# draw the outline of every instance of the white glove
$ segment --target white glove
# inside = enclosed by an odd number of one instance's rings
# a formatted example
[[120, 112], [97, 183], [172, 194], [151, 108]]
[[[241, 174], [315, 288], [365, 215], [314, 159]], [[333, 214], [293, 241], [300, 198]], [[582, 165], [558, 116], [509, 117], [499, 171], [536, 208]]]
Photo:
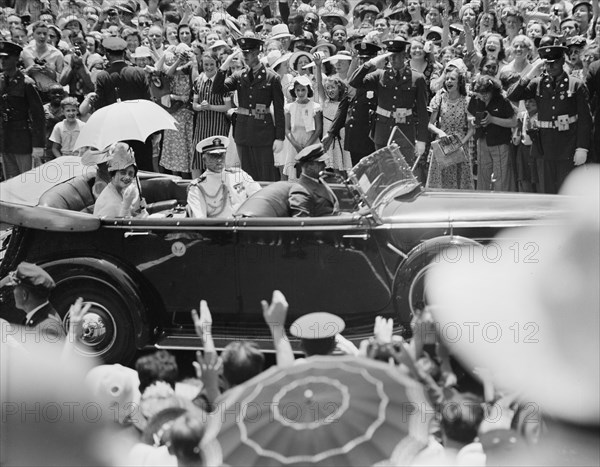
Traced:
[[283, 141], [281, 140], [274, 140], [272, 149], [274, 153], [280, 152], [283, 148]]
[[44, 155], [44, 148], [40, 147], [34, 147], [32, 150], [32, 156], [35, 158], [41, 159]]
[[416, 141], [415, 149], [417, 157], [418, 156], [423, 155], [426, 149], [426, 143], [421, 141]]
[[587, 158], [588, 150], [583, 148], [578, 148], [575, 150], [574, 159], [573, 157], [574, 165], [577, 166], [582, 165], [586, 162]]

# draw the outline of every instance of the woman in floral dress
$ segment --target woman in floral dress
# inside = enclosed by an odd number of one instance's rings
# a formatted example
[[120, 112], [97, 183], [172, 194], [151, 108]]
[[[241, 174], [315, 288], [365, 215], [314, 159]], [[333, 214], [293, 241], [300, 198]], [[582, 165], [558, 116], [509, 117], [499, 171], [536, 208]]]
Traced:
[[[469, 125], [467, 118], [467, 110], [468, 100], [466, 94], [466, 76], [456, 69], [446, 72], [443, 88], [432, 99], [430, 105], [432, 112], [429, 125], [429, 129], [439, 138], [452, 135], [456, 135], [460, 138], [463, 145], [467, 144], [474, 133], [473, 127]], [[431, 159], [427, 184], [427, 188], [440, 188], [474, 190], [472, 168], [470, 159], [460, 163], [444, 168], [440, 167], [436, 158]]]

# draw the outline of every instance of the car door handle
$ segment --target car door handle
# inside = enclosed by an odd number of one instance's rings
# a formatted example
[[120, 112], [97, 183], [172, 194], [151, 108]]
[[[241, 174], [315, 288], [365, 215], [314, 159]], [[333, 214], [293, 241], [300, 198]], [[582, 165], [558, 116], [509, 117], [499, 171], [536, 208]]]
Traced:
[[136, 231], [129, 231], [124, 233], [124, 238], [127, 238], [135, 236], [146, 236], [150, 235], [150, 232], [148, 231], [134, 232]]
[[366, 240], [369, 238], [369, 234], [368, 233], [365, 233], [361, 234], [347, 234], [343, 235], [343, 238], [346, 239], [361, 239]]

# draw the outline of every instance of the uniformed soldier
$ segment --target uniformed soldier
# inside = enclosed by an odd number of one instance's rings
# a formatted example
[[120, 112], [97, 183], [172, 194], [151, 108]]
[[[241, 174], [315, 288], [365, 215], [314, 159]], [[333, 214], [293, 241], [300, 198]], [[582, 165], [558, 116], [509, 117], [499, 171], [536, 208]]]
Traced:
[[32, 79], [24, 75], [16, 66], [23, 48], [14, 43], [6, 41], [0, 41], [0, 153], [5, 179], [11, 178], [29, 170], [34, 166], [33, 161], [36, 160], [36, 165], [40, 163], [44, 155], [45, 137], [45, 115], [42, 102]]
[[[407, 138], [394, 136], [394, 140], [399, 146], [408, 164], [413, 166], [416, 156], [424, 154], [428, 137], [427, 86], [422, 74], [412, 71], [406, 63], [406, 48], [411, 44], [401, 37], [393, 40], [383, 41], [388, 53], [377, 56], [369, 60], [354, 72], [349, 81], [350, 86], [376, 92], [377, 100], [374, 125], [371, 134], [376, 150], [386, 146], [391, 133], [396, 125]], [[388, 58], [390, 65], [383, 69], [377, 69]]]
[[566, 48], [558, 43], [558, 38], [546, 36], [541, 40], [538, 52], [546, 69], [539, 77], [531, 79], [539, 71], [536, 65], [530, 72], [509, 90], [508, 98], [514, 101], [535, 98], [538, 109], [538, 136], [534, 142], [538, 147], [538, 154], [537, 164], [540, 187], [543, 193], [556, 194], [564, 180], [573, 168], [586, 162], [591, 141], [592, 119], [587, 88], [580, 79], [568, 75], [564, 69]]
[[242, 37], [237, 42], [242, 51], [247, 67], [226, 78], [226, 73], [237, 53], [229, 55], [217, 72], [213, 82], [212, 92], [219, 94], [223, 94], [237, 90], [239, 103], [233, 135], [240, 159], [242, 168], [256, 180], [275, 181], [280, 179], [279, 171], [274, 164], [274, 153], [282, 150], [285, 134], [284, 98], [279, 74], [269, 69], [258, 59], [263, 41], [254, 38]]
[[54, 341], [58, 338], [63, 338], [66, 334], [59, 316], [49, 301], [50, 292], [54, 289], [55, 283], [51, 276], [42, 268], [34, 264], [21, 262], [17, 268], [0, 281], [0, 288], [7, 286], [12, 287], [16, 307], [26, 313], [21, 323], [25, 326], [38, 329], [41, 335], [50, 338]]
[[[107, 68], [98, 73], [96, 81], [96, 91], [97, 96], [95, 104], [97, 109], [114, 103], [120, 101], [142, 99], [151, 100], [150, 89], [146, 73], [141, 68], [129, 66], [125, 60], [125, 51], [127, 44], [124, 40], [118, 37], [108, 37], [102, 41], [109, 64]], [[152, 135], [145, 142], [130, 140], [125, 141], [134, 151], [137, 166], [139, 170], [153, 171], [152, 156]]]
[[304, 216], [316, 217], [336, 214], [339, 208], [339, 203], [336, 196], [328, 185], [320, 180], [319, 175], [325, 168], [325, 162], [327, 158], [322, 144], [318, 143], [313, 145], [308, 146], [298, 153], [295, 159], [301, 170], [301, 175], [297, 182], [293, 184], [289, 192], [289, 204], [290, 212], [293, 217], [306, 217]]
[[314, 355], [330, 355], [334, 353], [337, 345], [336, 338], [345, 328], [345, 323], [343, 319], [336, 315], [325, 312], [316, 312], [304, 315], [294, 321], [290, 327], [290, 334], [301, 339], [301, 348], [307, 357]]
[[187, 207], [189, 216], [196, 218], [231, 218], [239, 206], [248, 198], [261, 189], [260, 185], [254, 181], [252, 177], [239, 168], [224, 169], [224, 160], [229, 142], [228, 138], [221, 136], [205, 138], [197, 144], [196, 150], [202, 154], [206, 170], [200, 177], [191, 182], [188, 190]]
[[[369, 135], [371, 118], [377, 107], [377, 100], [376, 91], [359, 88], [352, 97], [349, 92], [343, 97], [327, 135], [323, 139], [323, 144], [326, 150], [339, 135], [340, 129], [345, 128], [344, 149], [350, 152], [353, 167], [362, 159], [375, 151], [375, 146]], [[372, 43], [363, 42], [355, 45], [359, 64], [362, 65], [368, 60], [375, 57], [382, 48]]]

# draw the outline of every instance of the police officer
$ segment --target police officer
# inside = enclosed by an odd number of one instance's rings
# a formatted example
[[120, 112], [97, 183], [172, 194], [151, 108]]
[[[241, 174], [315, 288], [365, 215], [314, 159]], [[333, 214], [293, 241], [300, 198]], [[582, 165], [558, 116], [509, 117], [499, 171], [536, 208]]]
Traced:
[[0, 281], [0, 288], [7, 286], [12, 287], [16, 307], [26, 313], [22, 321], [25, 326], [38, 329], [40, 333], [54, 339], [65, 337], [65, 332], [58, 314], [49, 301], [50, 292], [54, 289], [55, 283], [51, 276], [39, 266], [22, 261], [17, 268]]
[[[109, 64], [107, 69], [99, 72], [96, 81], [96, 97], [94, 105], [98, 109], [117, 102], [120, 98], [120, 101], [142, 99], [151, 100], [150, 89], [146, 74], [141, 68], [130, 66], [126, 63], [124, 54], [127, 44], [123, 39], [116, 37], [108, 37], [102, 41]], [[134, 151], [137, 166], [139, 170], [153, 171], [151, 136], [144, 142], [130, 140], [126, 141]]]
[[[546, 36], [541, 40], [538, 52], [542, 60], [523, 78], [509, 90], [508, 98], [514, 101], [535, 98], [538, 109], [538, 137], [534, 140], [539, 154], [536, 162], [541, 192], [553, 194], [557, 193], [560, 187], [566, 177], [574, 167], [585, 163], [590, 146], [592, 129], [592, 119], [587, 88], [580, 79], [568, 75], [564, 69], [566, 48], [558, 43], [558, 38]], [[546, 70], [539, 77], [533, 78], [543, 63]]]
[[[397, 126], [406, 137], [393, 136], [409, 165], [413, 164], [416, 156], [424, 153], [428, 136], [427, 87], [425, 80], [422, 74], [412, 71], [406, 63], [406, 49], [411, 43], [401, 38], [382, 42], [387, 48], [388, 53], [377, 56], [369, 60], [354, 72], [349, 81], [350, 86], [376, 92], [377, 102], [374, 127], [371, 134], [377, 150], [386, 146], [393, 128]], [[390, 64], [384, 69], [377, 69], [388, 59]]]
[[190, 183], [188, 191], [187, 204], [190, 217], [199, 218], [215, 218], [232, 217], [239, 206], [249, 197], [261, 189], [260, 185], [252, 179], [250, 175], [238, 168], [224, 169], [224, 160], [229, 142], [228, 138], [221, 136], [205, 138], [197, 144], [196, 150], [202, 154], [206, 170], [200, 177]]
[[[375, 145], [369, 137], [371, 115], [375, 112], [377, 105], [377, 97], [374, 91], [359, 87], [352, 97], [349, 92], [343, 97], [329, 131], [322, 141], [326, 151], [339, 135], [340, 130], [345, 127], [344, 149], [350, 152], [353, 166], [357, 164], [361, 159], [375, 151]], [[362, 65], [368, 60], [375, 57], [382, 48], [372, 43], [363, 42], [355, 45], [359, 64]]]
[[258, 59], [263, 42], [257, 38], [241, 37], [237, 42], [242, 51], [247, 67], [226, 78], [226, 73], [237, 53], [229, 55], [217, 72], [213, 82], [212, 92], [219, 94], [223, 94], [237, 90], [239, 103], [233, 134], [240, 158], [242, 169], [251, 175], [255, 180], [275, 181], [281, 178], [274, 164], [274, 153], [282, 149], [285, 135], [284, 98], [279, 74], [269, 69]]
[[300, 339], [301, 347], [307, 358], [314, 355], [329, 355], [333, 354], [337, 346], [336, 338], [345, 328], [345, 323], [343, 319], [336, 315], [325, 312], [316, 312], [304, 315], [294, 321], [290, 327], [290, 334]]
[[22, 48], [17, 44], [6, 41], [0, 41], [0, 153], [5, 179], [11, 178], [29, 170], [33, 167], [33, 160], [40, 164], [44, 155], [45, 137], [45, 115], [42, 102], [32, 79], [26, 76], [18, 69], [17, 65]]
[[301, 170], [301, 175], [297, 182], [293, 184], [289, 192], [289, 204], [291, 216], [296, 217], [306, 217], [304, 216], [316, 217], [336, 214], [339, 208], [339, 203], [336, 196], [328, 185], [320, 180], [319, 175], [325, 168], [327, 159], [322, 144], [318, 143], [313, 145], [308, 146], [297, 154], [295, 159]]

